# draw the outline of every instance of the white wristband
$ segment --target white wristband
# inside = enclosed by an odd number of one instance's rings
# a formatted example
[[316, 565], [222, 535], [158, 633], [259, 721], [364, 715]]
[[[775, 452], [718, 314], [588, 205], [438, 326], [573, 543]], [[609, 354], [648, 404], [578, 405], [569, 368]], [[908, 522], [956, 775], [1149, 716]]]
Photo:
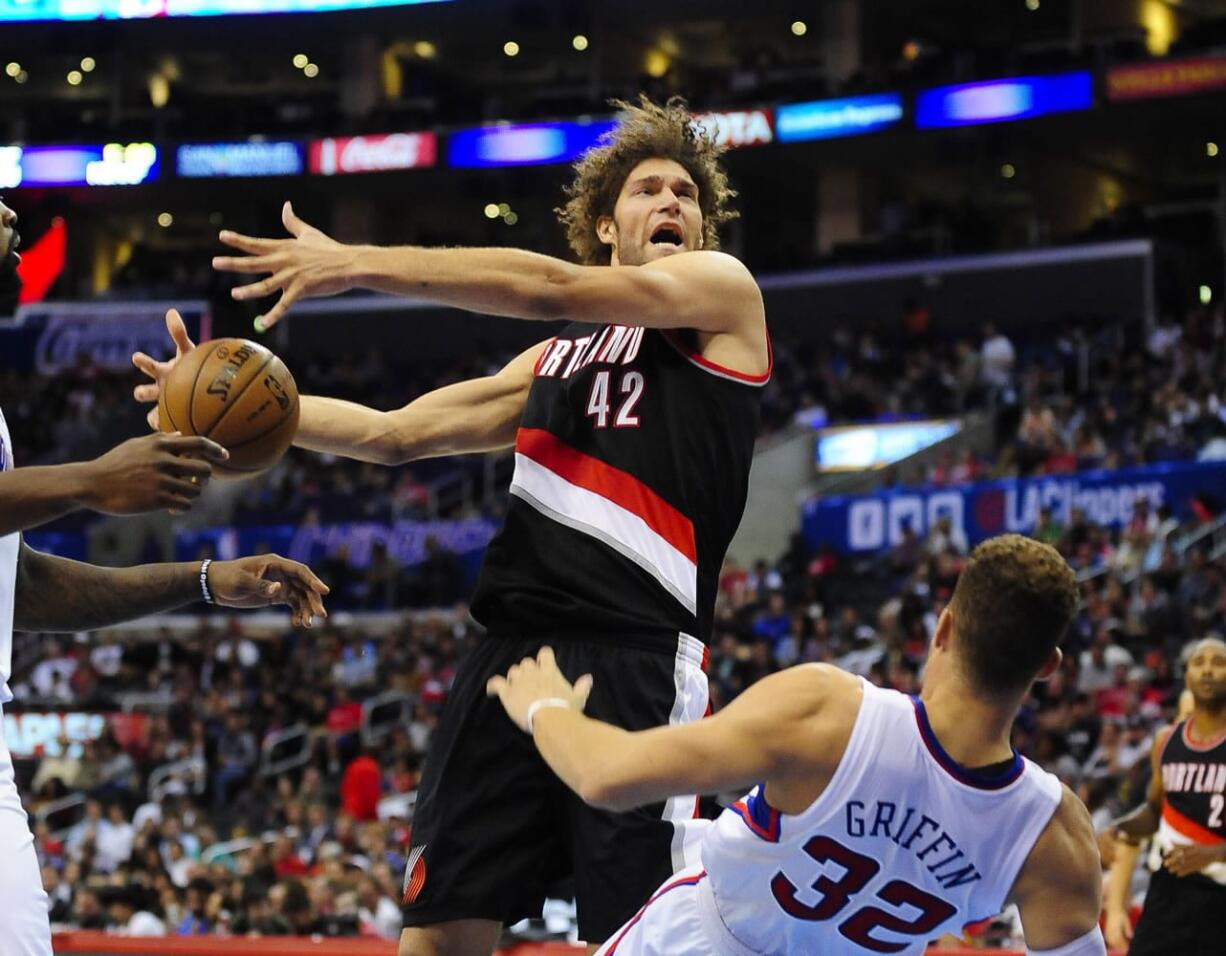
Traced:
[[213, 559], [204, 559], [201, 564], [199, 574], [199, 578], [202, 595], [204, 601], [209, 604], [215, 603], [213, 598], [209, 590], [207, 576], [209, 567]]
[[549, 708], [572, 709], [571, 702], [561, 698], [543, 698], [535, 701], [529, 705], [526, 716], [526, 732], [531, 736], [534, 731], [534, 720], [537, 713], [542, 709]]

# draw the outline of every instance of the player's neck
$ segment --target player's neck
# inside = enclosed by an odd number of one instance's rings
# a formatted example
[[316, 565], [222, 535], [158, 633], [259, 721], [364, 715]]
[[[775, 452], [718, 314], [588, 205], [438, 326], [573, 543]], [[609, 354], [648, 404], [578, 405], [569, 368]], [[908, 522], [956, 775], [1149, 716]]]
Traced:
[[1222, 736], [1226, 731], [1226, 702], [1214, 708], [1199, 705], [1194, 709], [1189, 721], [1190, 737], [1197, 742], [1207, 742]]
[[1010, 741], [1016, 707], [1009, 703], [990, 702], [974, 694], [958, 680], [945, 680], [934, 685], [925, 684], [921, 696], [931, 728], [946, 753], [965, 768], [983, 767], [1009, 759], [1013, 753]]

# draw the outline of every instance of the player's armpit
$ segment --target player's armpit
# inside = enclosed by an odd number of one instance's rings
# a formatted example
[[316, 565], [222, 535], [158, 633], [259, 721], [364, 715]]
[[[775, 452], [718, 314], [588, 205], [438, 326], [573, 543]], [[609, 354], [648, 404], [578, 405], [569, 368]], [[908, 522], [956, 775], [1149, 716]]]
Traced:
[[1018, 905], [1028, 952], [1063, 956], [1099, 956], [1107, 951], [1098, 924], [1102, 900], [1101, 861], [1092, 824], [1087, 810], [1077, 797], [1065, 786], [1061, 803], [1033, 848], [1010, 894], [1010, 900]]
[[[563, 768], [573, 766], [578, 792], [588, 803], [619, 811], [681, 795], [743, 790], [779, 775], [802, 776], [833, 768], [841, 754], [842, 745], [825, 748], [820, 729], [823, 708], [848, 708], [860, 690], [856, 678], [826, 665], [806, 665], [781, 672], [758, 682], [716, 715], [696, 722], [631, 733], [584, 720], [609, 732], [598, 741], [576, 733], [576, 720], [570, 715], [541, 712], [536, 739], [543, 756], [566, 779], [573, 779]], [[829, 768], [810, 766], [824, 761], [833, 765]]]

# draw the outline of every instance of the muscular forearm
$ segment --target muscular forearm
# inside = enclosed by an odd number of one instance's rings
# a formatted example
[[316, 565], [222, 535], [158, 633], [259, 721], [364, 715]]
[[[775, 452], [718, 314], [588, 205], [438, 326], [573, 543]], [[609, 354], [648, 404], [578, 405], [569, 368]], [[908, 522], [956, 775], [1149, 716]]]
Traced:
[[1132, 877], [1140, 851], [1137, 845], [1116, 841], [1116, 851], [1110, 871], [1106, 895], [1106, 907], [1108, 911], [1127, 911], [1128, 893]]
[[54, 466], [21, 468], [0, 473], [0, 536], [36, 527], [81, 507], [88, 477], [82, 464], [66, 464]]
[[387, 423], [386, 413], [347, 401], [317, 396], [305, 396], [301, 397], [299, 425], [294, 444], [305, 449], [381, 464], [392, 464], [386, 444]]
[[105, 568], [43, 554], [23, 545], [19, 559], [15, 599], [14, 628], [21, 631], [55, 631], [62, 632], [102, 628], [192, 603], [200, 598], [199, 564], [195, 562], [156, 564], [117, 569]]
[[551, 320], [563, 317], [562, 292], [567, 284], [586, 268], [559, 259], [521, 250], [496, 248], [439, 249], [432, 248], [363, 246], [356, 249], [349, 278], [358, 287], [422, 299], [475, 312], [532, 320]]
[[557, 708], [546, 708], [537, 713], [534, 724], [534, 740], [541, 755], [562, 781], [588, 803], [612, 809], [627, 809], [636, 803], [627, 803], [614, 794], [610, 766], [618, 764], [620, 752], [625, 748], [630, 734], [622, 729], [591, 719], [576, 711]]

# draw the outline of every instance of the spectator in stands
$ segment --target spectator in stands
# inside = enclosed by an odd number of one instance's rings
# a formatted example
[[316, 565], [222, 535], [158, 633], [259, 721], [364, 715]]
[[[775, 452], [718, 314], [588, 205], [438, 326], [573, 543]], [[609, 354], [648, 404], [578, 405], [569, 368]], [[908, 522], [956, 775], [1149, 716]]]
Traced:
[[141, 887], [134, 885], [107, 888], [104, 897], [113, 931], [127, 936], [164, 936], [166, 932], [166, 924], [151, 912], [147, 892]]
[[953, 525], [952, 516], [947, 513], [942, 513], [931, 529], [925, 547], [928, 554], [935, 557], [951, 552], [964, 557], [968, 552], [969, 548], [965, 532]]
[[983, 326], [980, 356], [981, 380], [988, 393], [999, 398], [1012, 386], [1016, 352], [1010, 339], [996, 328], [994, 324], [988, 323]]
[[225, 732], [221, 734], [216, 746], [217, 771], [213, 779], [214, 797], [214, 813], [223, 813], [230, 796], [230, 790], [232, 786], [245, 780], [250, 776], [255, 766], [258, 754], [254, 736], [248, 728], [244, 717], [240, 712], [231, 710], [225, 715]]

